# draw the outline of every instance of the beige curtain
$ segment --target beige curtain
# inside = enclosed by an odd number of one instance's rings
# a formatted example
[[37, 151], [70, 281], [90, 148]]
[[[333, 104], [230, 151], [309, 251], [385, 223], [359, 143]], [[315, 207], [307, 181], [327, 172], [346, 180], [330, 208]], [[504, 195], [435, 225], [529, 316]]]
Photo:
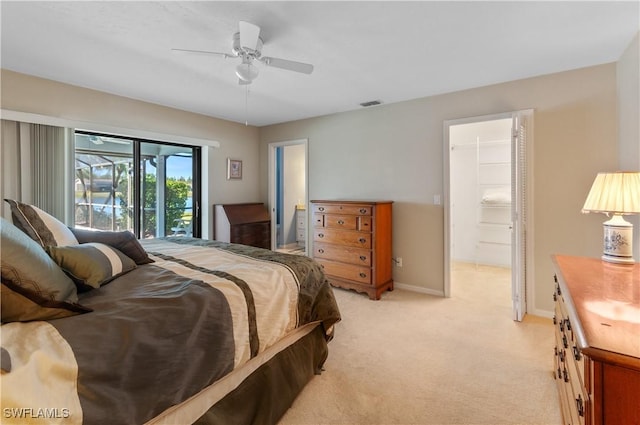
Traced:
[[[2, 146], [0, 160], [2, 167], [2, 181], [0, 185], [3, 199], [8, 198], [35, 205], [69, 225], [73, 225], [73, 211], [74, 141], [73, 129], [12, 121], [2, 120]], [[10, 218], [10, 212], [5, 202], [3, 203], [2, 215], [6, 218]]]
[[29, 124], [5, 120], [1, 120], [0, 164], [2, 164], [2, 168], [0, 174], [0, 193], [2, 200], [2, 216], [10, 221], [11, 215], [10, 210], [4, 199], [13, 199], [24, 202], [31, 203], [32, 201], [30, 173], [26, 171], [30, 168], [29, 161], [30, 155], [29, 128]]

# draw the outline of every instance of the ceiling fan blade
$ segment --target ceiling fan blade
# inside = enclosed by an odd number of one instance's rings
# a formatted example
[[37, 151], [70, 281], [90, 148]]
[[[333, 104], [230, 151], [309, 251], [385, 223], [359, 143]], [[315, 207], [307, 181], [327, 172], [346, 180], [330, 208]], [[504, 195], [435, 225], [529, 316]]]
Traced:
[[260, 31], [260, 27], [245, 21], [239, 21], [240, 45], [245, 48], [255, 51], [257, 50], [258, 42]]
[[312, 74], [314, 67], [310, 64], [293, 61], [283, 59], [268, 57], [261, 57], [259, 60], [266, 64], [265, 65], [283, 69], [306, 74]]
[[200, 54], [214, 55], [221, 56], [224, 58], [229, 58], [233, 57], [233, 55], [225, 53], [220, 52], [206, 51], [199, 50], [185, 49], [172, 48], [171, 50], [175, 52], [193, 53]]

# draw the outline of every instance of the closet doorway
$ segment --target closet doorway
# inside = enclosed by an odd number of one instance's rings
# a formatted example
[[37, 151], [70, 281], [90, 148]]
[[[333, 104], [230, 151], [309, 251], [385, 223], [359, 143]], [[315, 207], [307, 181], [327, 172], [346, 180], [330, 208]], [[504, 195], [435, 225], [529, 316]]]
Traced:
[[526, 238], [530, 204], [528, 186], [528, 175], [530, 156], [532, 110], [511, 113], [457, 120], [446, 121], [444, 126], [445, 140], [445, 190], [447, 194], [445, 206], [445, 296], [451, 296], [456, 279], [475, 279], [479, 286], [478, 290], [494, 290], [496, 303], [512, 306], [512, 318], [520, 322], [526, 312], [527, 257], [531, 251]]
[[308, 144], [306, 139], [269, 143], [269, 203], [271, 211], [272, 250], [292, 253], [307, 254], [307, 221], [308, 165], [307, 156]]

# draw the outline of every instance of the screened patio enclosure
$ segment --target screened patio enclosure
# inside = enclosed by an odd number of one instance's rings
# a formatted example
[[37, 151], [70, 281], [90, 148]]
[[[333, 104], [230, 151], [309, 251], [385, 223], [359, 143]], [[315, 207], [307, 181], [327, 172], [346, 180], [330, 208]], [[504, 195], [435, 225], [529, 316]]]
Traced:
[[75, 227], [115, 231], [128, 230], [142, 238], [170, 236], [192, 236], [194, 219], [194, 172], [194, 161], [193, 151], [197, 148], [100, 135], [88, 134], [76, 132], [75, 177]]

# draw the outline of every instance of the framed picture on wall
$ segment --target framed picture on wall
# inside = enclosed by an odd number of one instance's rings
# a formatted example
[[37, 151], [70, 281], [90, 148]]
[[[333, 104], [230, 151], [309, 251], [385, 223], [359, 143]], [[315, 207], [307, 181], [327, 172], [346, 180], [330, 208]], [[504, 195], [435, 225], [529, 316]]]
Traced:
[[242, 161], [228, 158], [227, 161], [227, 180], [236, 179], [242, 179]]

